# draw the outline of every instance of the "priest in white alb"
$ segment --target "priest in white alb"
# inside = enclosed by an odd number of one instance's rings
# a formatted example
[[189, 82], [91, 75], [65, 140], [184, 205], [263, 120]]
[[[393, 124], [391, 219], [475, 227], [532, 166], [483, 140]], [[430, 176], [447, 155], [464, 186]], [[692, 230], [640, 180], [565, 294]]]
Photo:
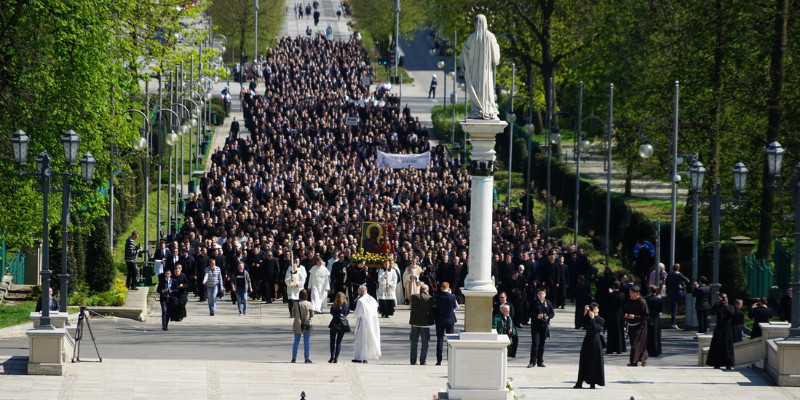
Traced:
[[317, 256], [315, 260], [315, 265], [309, 270], [309, 287], [311, 294], [311, 299], [312, 307], [315, 313], [322, 313], [322, 308], [326, 303], [330, 286], [329, 272], [321, 257]]
[[358, 289], [358, 296], [354, 313], [357, 318], [355, 330], [354, 357], [352, 362], [361, 363], [367, 363], [368, 360], [380, 358], [381, 354], [380, 339], [380, 329], [378, 315], [378, 304], [376, 300], [367, 293], [367, 286], [361, 285]]

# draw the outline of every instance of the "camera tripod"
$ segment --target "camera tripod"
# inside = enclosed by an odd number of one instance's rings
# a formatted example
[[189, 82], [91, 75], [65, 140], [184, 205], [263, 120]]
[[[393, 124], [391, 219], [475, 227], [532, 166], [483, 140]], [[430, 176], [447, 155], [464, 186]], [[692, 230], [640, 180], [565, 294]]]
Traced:
[[102, 358], [99, 353], [93, 333], [90, 325], [89, 320], [86, 314], [87, 307], [81, 305], [76, 328], [75, 339], [75, 345], [72, 360], [73, 363], [77, 361], [81, 362], [79, 354], [81, 341], [83, 337], [83, 328], [85, 324], [88, 329], [90, 336], [95, 348], [96, 352], [98, 356], [98, 362], [102, 362]]

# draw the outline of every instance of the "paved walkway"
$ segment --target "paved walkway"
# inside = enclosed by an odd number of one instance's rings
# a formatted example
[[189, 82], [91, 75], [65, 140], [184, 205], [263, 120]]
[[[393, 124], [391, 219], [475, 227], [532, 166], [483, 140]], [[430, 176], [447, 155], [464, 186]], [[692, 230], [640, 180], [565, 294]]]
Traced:
[[[327, 314], [315, 316], [311, 350], [314, 365], [290, 364], [291, 329], [286, 304], [252, 303], [247, 316], [240, 316], [229, 302], [221, 301], [216, 316], [208, 316], [206, 304], [191, 300], [188, 309], [189, 315], [182, 323], [171, 323], [169, 332], [160, 331], [160, 313], [151, 298], [150, 314], [145, 322], [111, 317], [91, 319], [91, 323], [103, 361], [67, 364], [65, 376], [25, 376], [28, 350], [27, 338], [21, 330], [0, 332], [0, 399], [163, 399], [186, 398], [228, 399], [258, 398], [296, 400], [304, 390], [309, 400], [416, 399], [424, 400], [447, 387], [447, 366], [408, 366], [408, 307], [400, 305], [393, 318], [381, 320], [383, 355], [380, 361], [364, 364], [353, 364], [348, 361], [352, 352], [352, 335], [347, 335], [339, 364], [328, 364]], [[599, 396], [618, 399], [800, 399], [800, 388], [776, 388], [763, 370], [741, 367], [729, 372], [694, 366], [696, 345], [691, 334], [682, 331], [664, 330], [664, 356], [651, 359], [648, 367], [628, 368], [626, 355], [607, 356], [605, 367], [607, 386], [594, 391], [572, 389], [577, 372], [577, 349], [582, 338], [582, 331], [571, 329], [572, 306], [568, 304], [553, 320], [553, 338], [548, 341], [545, 360], [547, 368], [525, 368], [530, 347], [530, 331], [520, 329], [519, 358], [509, 360], [508, 373], [517, 392], [529, 399], [545, 396], [549, 398], [595, 399]], [[413, 113], [425, 119], [425, 108], [441, 100], [427, 100], [427, 86], [435, 69], [424, 66], [432, 62], [426, 51], [417, 60], [402, 42], [414, 84], [404, 86], [404, 103], [409, 102]], [[217, 128], [212, 148], [217, 148], [229, 131], [230, 117], [222, 127]], [[85, 337], [81, 354], [83, 359], [93, 360], [94, 349]], [[306, 28], [298, 21], [293, 21], [291, 8], [285, 32]], [[322, 10], [335, 10], [336, 1], [322, 0]], [[334, 27], [336, 35], [345, 35], [342, 18]], [[241, 121], [241, 110], [235, 100], [232, 115]], [[325, 11], [319, 26], [326, 26], [331, 19]], [[428, 362], [436, 357], [433, 342]], [[140, 289], [136, 297], [139, 303], [144, 300]], [[217, 94], [222, 87], [221, 82], [213, 87]], [[459, 310], [459, 320], [463, 321], [463, 310]]]
[[[447, 386], [447, 357], [443, 366], [435, 366], [435, 344], [431, 343], [427, 366], [408, 365], [408, 307], [400, 304], [394, 317], [380, 320], [383, 355], [380, 360], [364, 364], [350, 363], [353, 335], [346, 335], [338, 364], [328, 364], [328, 314], [314, 316], [311, 343], [312, 365], [288, 363], [291, 353], [291, 321], [285, 303], [251, 303], [247, 316], [239, 316], [230, 301], [219, 301], [216, 316], [209, 317], [206, 304], [191, 298], [188, 307], [188, 317], [165, 332], [160, 329], [160, 311], [151, 300], [150, 316], [145, 322], [110, 317], [92, 318], [91, 324], [103, 362], [97, 364], [94, 348], [85, 335], [80, 358], [90, 362], [67, 364], [64, 377], [26, 376], [27, 340], [23, 333], [12, 333], [0, 340], [0, 399], [163, 399], [186, 398], [228, 399], [259, 398], [296, 400], [304, 390], [309, 400], [339, 399], [344, 400], [426, 400]], [[517, 359], [509, 359], [508, 373], [517, 392], [531, 399], [539, 397], [577, 399], [611, 398], [616, 399], [712, 399], [800, 399], [800, 388], [781, 388], [772, 386], [772, 380], [761, 370], [742, 366], [730, 371], [694, 366], [696, 344], [689, 332], [664, 330], [664, 355], [651, 359], [647, 367], [626, 368], [627, 354], [606, 356], [605, 367], [607, 385], [594, 391], [572, 389], [577, 372], [578, 350], [584, 331], [572, 329], [573, 306], [568, 303], [566, 310], [558, 310], [552, 324], [553, 337], [546, 343], [545, 368], [526, 368], [530, 346], [530, 330], [520, 328], [520, 345]], [[463, 322], [463, 309], [458, 312], [458, 320]], [[302, 361], [302, 346], [298, 358]]]

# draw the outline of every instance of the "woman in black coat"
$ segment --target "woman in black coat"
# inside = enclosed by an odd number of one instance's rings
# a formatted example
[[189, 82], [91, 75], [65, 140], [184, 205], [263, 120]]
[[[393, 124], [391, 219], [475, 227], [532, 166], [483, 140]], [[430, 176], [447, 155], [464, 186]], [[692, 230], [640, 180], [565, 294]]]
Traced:
[[584, 307], [584, 325], [586, 332], [580, 351], [578, 378], [574, 388], [582, 388], [582, 383], [585, 382], [589, 384], [591, 389], [595, 389], [595, 385], [605, 386], [604, 373], [604, 358], [603, 343], [601, 335], [604, 323], [603, 318], [598, 316], [599, 310], [597, 303], [592, 303]]
[[723, 293], [719, 295], [716, 303], [711, 310], [716, 316], [716, 323], [705, 365], [712, 366], [716, 369], [720, 369], [723, 364], [729, 370], [735, 364], [734, 355], [734, 338], [732, 322], [732, 318], [734, 314], [734, 307], [728, 304], [728, 299], [726, 294]]

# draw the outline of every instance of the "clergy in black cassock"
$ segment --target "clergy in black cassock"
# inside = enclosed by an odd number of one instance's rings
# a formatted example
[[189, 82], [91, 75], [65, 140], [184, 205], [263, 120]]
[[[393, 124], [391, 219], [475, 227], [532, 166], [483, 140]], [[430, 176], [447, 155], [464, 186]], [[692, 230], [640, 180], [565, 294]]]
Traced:
[[734, 312], [734, 307], [728, 304], [727, 294], [721, 293], [711, 311], [716, 315], [716, 323], [706, 361], [706, 365], [719, 369], [723, 365], [730, 370], [735, 363], [734, 356], [734, 348], [732, 319]]
[[588, 284], [585, 283], [584, 275], [579, 275], [576, 281], [577, 285], [573, 289], [572, 293], [575, 299], [575, 329], [579, 329], [584, 326], [584, 314], [585, 316], [584, 308], [592, 302], [591, 290]]
[[578, 377], [575, 388], [580, 388], [583, 382], [590, 384], [590, 388], [594, 389], [596, 384], [604, 387], [604, 358], [602, 346], [601, 332], [603, 328], [604, 322], [603, 318], [598, 315], [599, 312], [597, 303], [584, 306], [584, 313], [583, 320], [586, 333], [581, 348], [580, 353]]
[[605, 326], [607, 333], [607, 345], [606, 354], [616, 353], [620, 354], [627, 351], [623, 328], [623, 311], [625, 304], [625, 294], [619, 291], [620, 285], [620, 281], [615, 281], [612, 286], [613, 290], [606, 296], [602, 306], [607, 308], [606, 313]]
[[657, 357], [662, 353], [661, 336], [660, 315], [663, 311], [663, 303], [661, 298], [658, 294], [659, 288], [654, 285], [650, 285], [650, 295], [645, 298], [649, 313], [647, 337], [647, 348], [648, 356]]

